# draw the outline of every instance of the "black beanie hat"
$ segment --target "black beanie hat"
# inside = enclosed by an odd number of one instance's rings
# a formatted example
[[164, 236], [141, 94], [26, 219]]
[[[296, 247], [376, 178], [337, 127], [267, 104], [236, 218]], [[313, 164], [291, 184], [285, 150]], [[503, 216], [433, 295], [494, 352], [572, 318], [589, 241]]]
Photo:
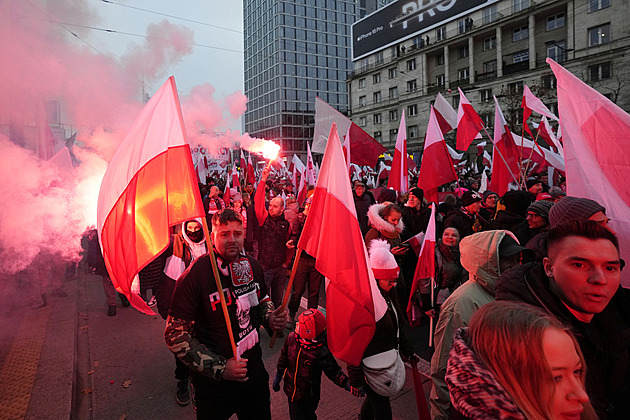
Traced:
[[419, 187], [414, 187], [409, 190], [409, 195], [414, 195], [418, 200], [422, 201], [424, 197], [424, 194], [423, 189], [417, 188]]

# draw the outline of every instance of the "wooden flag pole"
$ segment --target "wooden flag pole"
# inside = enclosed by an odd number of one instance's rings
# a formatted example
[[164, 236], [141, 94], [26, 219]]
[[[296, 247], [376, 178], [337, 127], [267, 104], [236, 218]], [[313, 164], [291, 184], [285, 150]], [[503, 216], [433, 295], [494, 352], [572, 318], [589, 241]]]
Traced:
[[219, 274], [217, 263], [210, 238], [207, 222], [205, 217], [201, 217], [202, 221], [203, 229], [206, 240], [206, 244], [208, 251], [214, 277], [220, 300], [221, 306], [226, 324], [228, 334], [234, 357], [234, 358], [238, 360], [237, 353], [237, 348], [234, 340], [233, 333], [225, 297], [223, 292], [223, 288]]
[[[296, 254], [292, 268], [291, 274], [285, 292], [281, 306], [283, 312], [286, 307], [291, 293], [293, 283], [299, 263], [302, 251], [304, 251], [300, 248], [298, 248]], [[269, 345], [269, 349], [274, 347], [278, 332], [274, 330]]]

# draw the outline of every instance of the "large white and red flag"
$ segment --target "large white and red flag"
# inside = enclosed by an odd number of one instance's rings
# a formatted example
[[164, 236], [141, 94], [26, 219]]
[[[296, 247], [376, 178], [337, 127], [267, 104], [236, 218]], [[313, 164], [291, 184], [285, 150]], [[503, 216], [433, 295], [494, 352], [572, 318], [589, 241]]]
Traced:
[[435, 209], [436, 205], [435, 202], [431, 207], [431, 215], [423, 241], [415, 271], [411, 288], [410, 299], [407, 306], [407, 313], [409, 321], [413, 325], [418, 322], [421, 314], [413, 310], [413, 299], [420, 287], [420, 279], [435, 278], [435, 258], [436, 232]]
[[460, 88], [458, 88], [460, 96], [460, 99], [457, 116], [457, 120], [456, 149], [462, 151], [466, 151], [475, 138], [478, 138], [480, 132], [483, 128], [483, 121], [474, 109]]
[[[610, 225], [617, 233], [621, 245], [621, 257], [626, 261], [630, 260], [630, 211], [630, 186], [627, 180], [630, 169], [630, 115], [600, 93], [587, 85], [554, 61], [548, 58], [549, 63], [557, 79], [558, 105], [563, 136], [567, 179], [567, 193], [572, 196], [589, 198], [596, 201], [606, 208], [606, 214], [611, 220]], [[622, 285], [630, 288], [630, 277], [627, 271], [622, 273]]]
[[519, 162], [519, 152], [508, 126], [497, 99], [494, 96], [495, 106], [495, 115], [494, 136], [493, 141], [494, 145], [493, 150], [491, 174], [491, 180], [488, 188], [492, 191], [496, 192], [500, 197], [508, 191], [508, 186], [510, 182], [518, 182], [516, 176], [520, 173]]
[[114, 287], [126, 296], [135, 308], [146, 314], [154, 314], [140, 296], [131, 292], [132, 281], [139, 271], [150, 262], [168, 246], [170, 238], [169, 227], [197, 217], [204, 217], [204, 211], [199, 192], [176, 89], [174, 78], [170, 77], [167, 81], [152, 97], [144, 107], [110, 162], [101, 184], [98, 200], [97, 215], [98, 231], [105, 263]]
[[376, 321], [384, 316], [387, 306], [377, 287], [368, 259], [368, 255], [361, 233], [356, 213], [352, 191], [347, 172], [341, 144], [337, 131], [336, 124], [332, 124], [318, 180], [309, 212], [298, 246], [316, 259], [316, 269], [327, 278], [326, 299], [328, 338], [329, 347], [335, 357], [347, 363], [359, 366], [365, 350], [374, 335]]
[[455, 111], [445, 98], [438, 92], [434, 104], [434, 108], [439, 125], [443, 135], [457, 127], [458, 115], [457, 111]]
[[530, 88], [526, 84], [523, 87], [523, 96], [521, 106], [523, 109], [523, 119], [524, 123], [531, 115], [532, 111], [536, 112], [541, 115], [546, 117], [557, 121], [558, 117], [554, 115], [542, 101], [531, 92]]
[[418, 177], [418, 187], [424, 189], [424, 194], [428, 201], [433, 202], [438, 202], [438, 187], [446, 183], [458, 180], [453, 163], [442, 134], [433, 107], [431, 107], [430, 116], [425, 139], [422, 160]]
[[408, 191], [408, 176], [409, 178], [408, 169], [407, 145], [405, 114], [403, 109], [397, 135], [397, 139], [395, 147], [394, 156], [388, 181], [388, 188], [397, 191], [400, 196]]

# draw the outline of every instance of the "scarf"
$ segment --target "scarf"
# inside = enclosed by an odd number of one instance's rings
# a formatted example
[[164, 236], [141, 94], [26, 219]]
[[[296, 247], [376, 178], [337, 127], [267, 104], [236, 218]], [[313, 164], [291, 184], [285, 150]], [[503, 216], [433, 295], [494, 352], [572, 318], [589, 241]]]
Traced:
[[473, 420], [497, 419], [510, 420], [525, 420], [524, 415], [485, 365], [467, 345], [467, 328], [460, 328], [455, 334], [452, 348], [450, 352], [445, 379], [448, 387], [452, 405], [460, 413], [467, 418]]

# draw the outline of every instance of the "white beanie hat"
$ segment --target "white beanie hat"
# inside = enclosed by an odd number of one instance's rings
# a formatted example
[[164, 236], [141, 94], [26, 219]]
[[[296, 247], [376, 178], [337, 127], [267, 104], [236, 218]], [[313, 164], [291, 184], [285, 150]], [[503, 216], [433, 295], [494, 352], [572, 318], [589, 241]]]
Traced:
[[370, 259], [370, 264], [375, 277], [378, 280], [382, 279], [384, 280], [397, 279], [400, 273], [400, 269], [396, 261], [394, 256], [390, 251], [390, 245], [386, 240], [376, 239], [371, 242], [369, 251]]

